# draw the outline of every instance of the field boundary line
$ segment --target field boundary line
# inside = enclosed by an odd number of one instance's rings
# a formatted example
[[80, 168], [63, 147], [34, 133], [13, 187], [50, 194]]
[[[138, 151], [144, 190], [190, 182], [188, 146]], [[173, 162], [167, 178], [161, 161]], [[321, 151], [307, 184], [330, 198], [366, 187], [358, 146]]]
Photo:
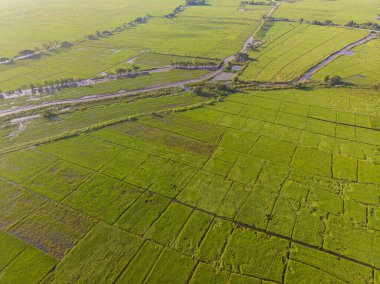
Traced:
[[145, 239], [144, 238], [140, 246], [136, 251], [129, 261], [128, 261], [115, 278], [112, 282], [113, 284], [118, 282], [119, 279], [123, 274], [130, 264], [136, 257], [142, 249], [144, 245], [149, 241]]

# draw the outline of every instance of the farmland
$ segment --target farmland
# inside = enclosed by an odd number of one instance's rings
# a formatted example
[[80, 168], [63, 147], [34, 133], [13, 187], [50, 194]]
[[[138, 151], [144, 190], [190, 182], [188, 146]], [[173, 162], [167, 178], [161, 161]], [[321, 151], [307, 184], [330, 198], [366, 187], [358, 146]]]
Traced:
[[[68, 78], [81, 79], [92, 78], [101, 73], [113, 73], [116, 68], [131, 68], [135, 64], [144, 69], [156, 67], [163, 67], [169, 65], [174, 61], [198, 61], [208, 57], [208, 61], [216, 59], [221, 60], [240, 50], [243, 43], [261, 22], [261, 17], [270, 11], [271, 6], [257, 6], [257, 8], [248, 8], [243, 11], [237, 9], [239, 2], [233, 1], [231, 5], [216, 0], [213, 6], [188, 7], [176, 17], [172, 19], [162, 17], [155, 17], [149, 18], [147, 23], [132, 27], [108, 37], [103, 37], [96, 40], [80, 42], [69, 48], [63, 48], [44, 53], [41, 57], [37, 58], [21, 60], [9, 65], [0, 65], [0, 82], [2, 91], [13, 90], [31, 84], [42, 84], [51, 81]], [[147, 51], [154, 53], [149, 55], [141, 52]]]
[[[344, 282], [367, 283], [373, 281], [380, 266], [378, 255], [380, 171], [379, 162], [379, 99], [376, 92], [369, 92], [363, 97], [359, 91], [347, 89], [336, 91], [319, 89], [312, 91], [260, 91], [230, 95], [225, 101], [193, 110], [145, 118], [117, 124], [71, 138], [3, 154], [1, 158], [2, 198], [1, 220], [3, 235], [12, 241], [11, 235], [21, 238], [39, 249], [39, 253], [46, 261], [31, 280], [48, 282], [70, 282], [79, 277], [83, 282], [154, 282], [164, 279], [169, 282], [201, 282], [205, 279], [219, 283], [230, 281], [234, 283], [267, 281], [293, 283], [299, 279], [319, 280], [329, 282]], [[48, 273], [52, 266], [56, 267], [53, 272]]]
[[[45, 0], [40, 0], [32, 2], [25, 0], [15, 1], [5, 0], [0, 3], [0, 14], [2, 30], [0, 37], [2, 44], [0, 51], [0, 57], [6, 56], [7, 57], [15, 56], [19, 50], [26, 49], [33, 49], [37, 46], [42, 48], [43, 43], [48, 43], [55, 40], [60, 42], [67, 41], [73, 41], [84, 38], [88, 34], [95, 33], [97, 29], [101, 31], [115, 28], [119, 25], [133, 20], [138, 17], [143, 17], [148, 13], [157, 16], [161, 16], [171, 12], [172, 8], [183, 3], [177, 0], [165, 0], [153, 4], [149, 1], [140, 1], [137, 3], [132, 0], [125, 1], [113, 0], [103, 3], [100, 1], [93, 2], [88, 0], [76, 1], [72, 0], [66, 1], [61, 0], [52, 2]], [[105, 16], [105, 13], [111, 15], [111, 17]]]
[[[255, 283], [349, 283], [380, 284], [380, 102], [378, 57], [379, 41], [377, 32], [364, 27], [341, 25], [351, 20], [357, 23], [374, 22], [380, 8], [375, 0], [295, 1], [248, 1], [232, 0], [94, 1], [0, 0], [0, 94], [0, 283], [218, 283], [222, 284]], [[34, 56], [7, 61], [3, 57], [13, 58], [23, 48], [38, 51]]]

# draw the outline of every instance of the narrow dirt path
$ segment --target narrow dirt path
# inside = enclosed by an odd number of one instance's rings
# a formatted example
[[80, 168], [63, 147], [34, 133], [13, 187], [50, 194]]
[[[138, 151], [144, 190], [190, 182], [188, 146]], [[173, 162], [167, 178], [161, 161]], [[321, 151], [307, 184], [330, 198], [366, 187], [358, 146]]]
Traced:
[[315, 72], [316, 72], [334, 60], [341, 55], [346, 55], [350, 53], [350, 50], [369, 41], [376, 39], [377, 37], [378, 32], [373, 32], [361, 39], [346, 46], [334, 53], [330, 55], [325, 59], [309, 69], [298, 79], [295, 81], [296, 83], [301, 82], [303, 82], [310, 79]]

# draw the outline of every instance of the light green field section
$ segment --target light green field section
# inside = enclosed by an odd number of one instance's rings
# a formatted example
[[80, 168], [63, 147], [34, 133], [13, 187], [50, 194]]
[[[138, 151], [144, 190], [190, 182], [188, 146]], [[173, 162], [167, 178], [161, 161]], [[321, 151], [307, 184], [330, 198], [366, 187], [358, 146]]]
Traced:
[[[45, 283], [80, 282], [153, 283], [203, 283], [207, 281], [219, 283], [262, 283], [268, 281], [279, 283], [376, 283], [380, 264], [378, 252], [380, 248], [380, 119], [378, 90], [334, 89], [260, 91], [232, 94], [220, 102], [192, 110], [142, 118], [138, 120], [120, 123], [81, 135], [2, 155], [0, 178], [14, 182], [0, 181], [0, 228], [58, 259], [55, 269], [51, 270], [50, 262], [41, 264], [44, 269], [35, 276]], [[13, 258], [14, 251], [8, 249], [0, 260]], [[40, 167], [30, 171], [32, 161], [39, 161]], [[11, 170], [18, 169], [19, 176]], [[18, 273], [7, 277], [19, 277]]]
[[73, 41], [79, 39], [83, 39], [85, 35], [94, 34], [98, 30], [100, 31], [113, 29], [138, 17], [144, 17], [147, 13], [156, 16], [161, 16], [171, 12], [174, 8], [183, 3], [183, 1], [177, 0], [166, 0], [153, 2], [148, 0], [137, 1], [129, 0], [94, 1], [88, 0], [72, 1], [60, 0], [56, 1], [38, 0], [32, 2], [27, 0], [14, 1], [10, 0], [1, 0], [0, 5], [0, 41], [2, 44], [0, 48], [0, 57], [14, 57], [21, 49], [33, 49], [36, 47], [42, 47], [43, 43], [48, 43], [55, 40], [60, 42], [65, 41]]
[[266, 32], [259, 33], [259, 39], [265, 42], [255, 51], [248, 52], [253, 60], [246, 68], [238, 79], [245, 81], [272, 82], [286, 82], [291, 81], [299, 77], [309, 69], [327, 57], [350, 43], [354, 42], [365, 36], [369, 32], [334, 27], [309, 25], [305, 24], [281, 22], [276, 22], [273, 24], [269, 22], [265, 28]]
[[343, 78], [347, 83], [362, 84], [369, 84], [380, 83], [380, 56], [379, 52], [380, 46], [380, 39], [376, 39], [350, 50], [355, 54], [341, 56], [315, 73], [312, 79], [317, 80], [323, 80], [326, 75], [332, 76], [337, 75]]
[[276, 17], [283, 17], [295, 20], [303, 19], [313, 21], [313, 20], [320, 21], [330, 20], [338, 24], [344, 24], [352, 20], [358, 23], [377, 22], [376, 17], [378, 16], [380, 9], [380, 3], [375, 0], [363, 0], [359, 1], [353, 0], [336, 0], [332, 1], [326, 0], [299, 0], [290, 2], [284, 2], [275, 14]]

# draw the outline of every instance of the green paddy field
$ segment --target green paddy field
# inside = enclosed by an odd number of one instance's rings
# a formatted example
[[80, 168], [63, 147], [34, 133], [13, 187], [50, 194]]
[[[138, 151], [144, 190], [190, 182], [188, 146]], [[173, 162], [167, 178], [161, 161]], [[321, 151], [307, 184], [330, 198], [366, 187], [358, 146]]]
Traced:
[[[94, 1], [0, 0], [0, 57], [13, 57], [21, 50], [55, 40], [75, 42], [72, 46], [44, 52], [37, 58], [24, 59], [0, 65], [0, 89], [5, 92], [0, 101], [0, 283], [199, 283], [203, 284], [336, 283], [380, 284], [380, 108], [378, 38], [358, 46], [319, 68], [303, 83], [295, 83], [305, 72], [342, 48], [367, 36], [371, 30], [340, 26], [351, 19], [359, 23], [376, 20], [380, 7], [374, 0], [355, 1], [351, 0], [321, 1], [308, 0], [241, 3], [236, 0], [211, 0], [202, 5], [175, 0], [153, 1]], [[90, 79], [104, 72], [114, 73], [116, 68], [143, 70], [145, 75], [111, 79], [87, 86], [61, 88], [51, 93], [23, 93], [16, 90], [69, 78]], [[83, 40], [85, 36], [133, 21], [138, 17], [146, 17], [147, 21], [94, 40]], [[221, 66], [213, 70], [169, 68], [176, 62], [196, 65], [212, 62]], [[238, 67], [230, 80], [215, 82], [214, 77], [228, 72], [231, 66]], [[307, 21], [327, 19], [340, 25], [317, 25]], [[246, 61], [239, 61], [234, 56], [240, 51], [248, 56]], [[165, 16], [181, 5], [185, 7], [172, 17]], [[328, 78], [340, 76], [339, 84], [334, 84]], [[253, 35], [252, 48], [246, 40]]]

